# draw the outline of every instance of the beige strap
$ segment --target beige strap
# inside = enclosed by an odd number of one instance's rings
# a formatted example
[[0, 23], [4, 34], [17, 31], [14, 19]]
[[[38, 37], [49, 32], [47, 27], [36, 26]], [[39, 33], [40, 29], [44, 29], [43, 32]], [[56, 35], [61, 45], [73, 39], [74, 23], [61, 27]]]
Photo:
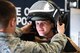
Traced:
[[68, 37], [67, 38], [73, 46], [78, 52], [80, 52], [80, 48]]

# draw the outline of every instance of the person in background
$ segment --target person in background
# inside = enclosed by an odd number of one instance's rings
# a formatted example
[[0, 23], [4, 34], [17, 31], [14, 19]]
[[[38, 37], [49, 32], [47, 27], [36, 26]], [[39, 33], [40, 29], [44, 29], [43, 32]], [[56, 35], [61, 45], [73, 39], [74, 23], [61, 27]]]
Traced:
[[[24, 41], [20, 39], [20, 38], [15, 36], [16, 22], [16, 11], [15, 7], [11, 2], [4, 0], [0, 0], [0, 53], [60, 53], [63, 48], [65, 47], [67, 40], [65, 33], [64, 35], [65, 27], [64, 29], [64, 24], [60, 25], [59, 26], [59, 22], [57, 25], [58, 25], [57, 31], [58, 29], [58, 33], [53, 37], [52, 38], [50, 42], [51, 43], [40, 43], [36, 42]], [[21, 29], [24, 33], [25, 29], [24, 31], [25, 27], [27, 31], [28, 31], [27, 28], [28, 30], [27, 26], [31, 27], [29, 26], [33, 25], [30, 23], [23, 28]], [[1, 46], [2, 43], [4, 43], [2, 47]]]

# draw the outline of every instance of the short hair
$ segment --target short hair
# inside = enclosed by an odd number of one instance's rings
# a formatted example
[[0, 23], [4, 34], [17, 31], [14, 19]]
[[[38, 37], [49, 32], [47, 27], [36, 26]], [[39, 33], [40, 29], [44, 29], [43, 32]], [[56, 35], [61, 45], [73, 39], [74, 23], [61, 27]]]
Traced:
[[0, 28], [2, 26], [3, 27], [7, 27], [11, 18], [16, 18], [16, 11], [15, 7], [10, 1], [4, 0], [0, 0]]

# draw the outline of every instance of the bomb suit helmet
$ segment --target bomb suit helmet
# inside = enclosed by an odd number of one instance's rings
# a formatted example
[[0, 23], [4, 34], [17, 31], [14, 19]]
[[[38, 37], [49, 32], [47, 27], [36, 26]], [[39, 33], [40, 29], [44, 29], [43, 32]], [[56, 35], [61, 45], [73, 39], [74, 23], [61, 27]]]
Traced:
[[57, 22], [55, 21], [59, 18], [61, 13], [59, 8], [54, 2], [50, 1], [40, 0], [42, 1], [38, 1], [34, 3], [31, 7], [29, 11], [29, 15], [28, 15], [30, 20], [34, 21], [41, 20], [50, 20], [52, 22]]

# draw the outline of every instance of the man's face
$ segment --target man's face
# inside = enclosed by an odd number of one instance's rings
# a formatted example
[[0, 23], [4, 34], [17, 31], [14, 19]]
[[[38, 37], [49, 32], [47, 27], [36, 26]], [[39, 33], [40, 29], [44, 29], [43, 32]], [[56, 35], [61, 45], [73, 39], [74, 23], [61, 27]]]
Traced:
[[52, 23], [50, 21], [46, 20], [47, 21], [35, 21], [36, 25], [36, 29], [39, 35], [42, 36], [47, 36], [50, 32], [51, 30], [52, 32]]

